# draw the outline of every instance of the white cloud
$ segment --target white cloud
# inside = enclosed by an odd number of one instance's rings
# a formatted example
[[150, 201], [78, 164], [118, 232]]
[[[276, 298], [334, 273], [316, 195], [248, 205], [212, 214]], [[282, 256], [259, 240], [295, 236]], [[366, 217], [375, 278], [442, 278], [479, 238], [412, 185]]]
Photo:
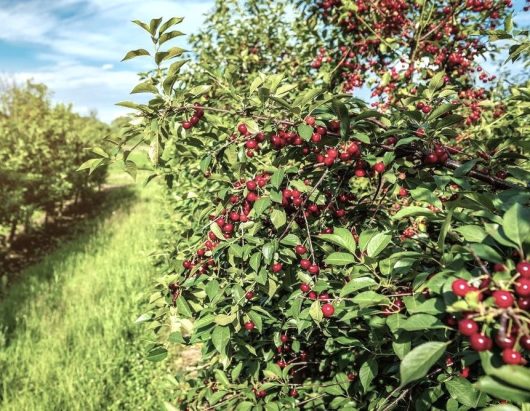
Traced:
[[[164, 0], [147, 1], [143, 0], [25, 0], [13, 2], [0, 0], [0, 19], [4, 28], [0, 32], [0, 40], [23, 47], [36, 44], [41, 51], [34, 55], [29, 65], [36, 68], [8, 74], [20, 81], [30, 78], [48, 85], [55, 93], [55, 100], [73, 103], [78, 112], [97, 109], [102, 119], [108, 121], [127, 111], [113, 105], [118, 101], [129, 99], [129, 92], [137, 82], [136, 73], [152, 67], [147, 58], [120, 63], [127, 50], [152, 46], [148, 34], [130, 21], [136, 18], [147, 22], [150, 18], [181, 16], [186, 17], [179, 29], [186, 33], [196, 32], [204, 20], [204, 15], [212, 6], [211, 0], [205, 1], [181, 0], [174, 1]], [[180, 39], [180, 46], [184, 45], [185, 39]]]

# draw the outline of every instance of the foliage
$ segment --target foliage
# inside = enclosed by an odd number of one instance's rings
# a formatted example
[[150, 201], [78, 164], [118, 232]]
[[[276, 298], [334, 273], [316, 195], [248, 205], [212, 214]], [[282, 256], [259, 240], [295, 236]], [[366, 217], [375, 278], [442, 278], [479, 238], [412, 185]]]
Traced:
[[[168, 231], [178, 234], [166, 240], [160, 277], [149, 299], [149, 312], [142, 316], [160, 338], [151, 348], [150, 359], [163, 359], [171, 344], [201, 344], [203, 360], [195, 372], [181, 378], [176, 400], [181, 409], [372, 409], [385, 410], [413, 403], [415, 409], [476, 409], [505, 400], [518, 404], [530, 402], [529, 370], [525, 367], [530, 341], [530, 262], [530, 194], [528, 190], [528, 86], [524, 84], [501, 90], [504, 110], [489, 124], [465, 121], [460, 95], [474, 80], [446, 81], [447, 71], [423, 68], [413, 93], [406, 93], [383, 110], [372, 110], [366, 103], [340, 91], [324, 76], [309, 84], [276, 68], [264, 67], [265, 74], [242, 74], [249, 81], [232, 84], [221, 74], [181, 73], [180, 51], [161, 51], [160, 40], [181, 18], [140, 24], [152, 38], [155, 52], [131, 53], [152, 56], [158, 69], [133, 90], [154, 94], [148, 105], [124, 104], [139, 111], [134, 135], [142, 131], [141, 141], [149, 141], [154, 172], [172, 185], [175, 227], [188, 217], [189, 225]], [[457, 27], [466, 33], [477, 28], [479, 17], [459, 21]], [[383, 62], [395, 49], [377, 49]], [[322, 23], [316, 30], [334, 30]], [[127, 136], [117, 147], [132, 143]]]
[[28, 224], [36, 211], [42, 211], [51, 216], [59, 211], [67, 200], [86, 196], [95, 187], [103, 183], [106, 174], [105, 169], [101, 168], [91, 176], [77, 172], [78, 167], [94, 155], [84, 150], [88, 145], [100, 145], [103, 138], [108, 131], [106, 126], [94, 117], [82, 117], [72, 112], [72, 107], [61, 105], [53, 106], [49, 100], [47, 88], [43, 85], [30, 82], [23, 86], [9, 86], [1, 93], [0, 122], [0, 179], [2, 183], [0, 190], [0, 226], [11, 227], [11, 238], [18, 224], [23, 223]]

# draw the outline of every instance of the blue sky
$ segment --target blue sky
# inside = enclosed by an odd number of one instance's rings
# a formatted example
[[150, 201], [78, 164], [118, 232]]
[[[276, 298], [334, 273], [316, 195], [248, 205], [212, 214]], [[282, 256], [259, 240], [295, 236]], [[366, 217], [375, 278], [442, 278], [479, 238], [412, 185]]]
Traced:
[[0, 21], [3, 27], [0, 31], [0, 78], [9, 80], [22, 81], [31, 78], [48, 85], [53, 92], [55, 101], [74, 103], [75, 110], [84, 114], [95, 108], [102, 120], [109, 121], [129, 110], [115, 106], [116, 102], [129, 99], [129, 92], [137, 82], [136, 73], [150, 67], [148, 60], [141, 58], [120, 63], [127, 50], [149, 46], [150, 40], [139, 27], [130, 22], [135, 19], [146, 20], [156, 17], [184, 16], [185, 20], [179, 29], [189, 34], [199, 29], [212, 5], [212, 0], [15, 0], [0, 0]]
[[[0, 0], [0, 18], [3, 28], [0, 32], [0, 78], [21, 81], [31, 78], [48, 85], [53, 92], [56, 101], [73, 103], [76, 110], [84, 114], [95, 108], [102, 120], [109, 121], [129, 110], [115, 106], [115, 102], [130, 99], [129, 92], [137, 81], [136, 73], [151, 67], [147, 59], [137, 59], [123, 63], [119, 62], [128, 50], [149, 46], [149, 41], [140, 28], [130, 22], [134, 19], [148, 20], [154, 17], [182, 16], [186, 18], [179, 29], [187, 34], [197, 31], [205, 19], [205, 14], [212, 8], [213, 0]], [[517, 17], [517, 22], [527, 25], [529, 21], [527, 13]], [[514, 10], [521, 11], [524, 0], [516, 0]], [[486, 64], [489, 71], [496, 70], [492, 64]], [[185, 40], [181, 39], [181, 46], [185, 46]]]

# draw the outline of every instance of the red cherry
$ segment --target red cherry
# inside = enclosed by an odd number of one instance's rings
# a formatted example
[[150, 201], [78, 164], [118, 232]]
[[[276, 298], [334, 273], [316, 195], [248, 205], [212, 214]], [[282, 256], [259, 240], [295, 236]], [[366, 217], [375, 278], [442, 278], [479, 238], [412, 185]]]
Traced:
[[467, 281], [466, 281], [462, 279], [458, 279], [454, 280], [451, 287], [454, 294], [460, 297], [464, 297], [470, 290], [471, 292], [471, 288]]
[[334, 314], [335, 310], [332, 304], [328, 303], [327, 303], [323, 305], [321, 309], [324, 316], [324, 317], [328, 318], [332, 316]]
[[319, 143], [321, 141], [322, 137], [321, 135], [317, 133], [313, 133], [311, 137], [311, 141], [314, 143]]
[[515, 287], [515, 291], [518, 296], [523, 297], [529, 297], [530, 295], [530, 279], [528, 278], [521, 278], [516, 282]]
[[365, 177], [366, 175], [366, 171], [363, 169], [356, 169], [355, 172], [355, 176], [358, 177]]
[[316, 121], [314, 117], [309, 116], [308, 115], [305, 119], [306, 124], [310, 126], [314, 126], [315, 122]]
[[492, 347], [492, 340], [488, 337], [485, 335], [480, 333], [476, 333], [470, 337], [470, 345], [473, 350], [481, 352], [482, 351], [490, 350]]
[[280, 338], [280, 340], [283, 342], [281, 343], [286, 343], [290, 340], [289, 339], [288, 335], [284, 334], [282, 334]]
[[281, 368], [285, 368], [287, 365], [287, 363], [283, 360], [278, 360], [276, 364]]
[[182, 127], [185, 129], [189, 129], [193, 126], [191, 122], [187, 121], [185, 121], [182, 123]]
[[384, 173], [385, 169], [385, 167], [384, 163], [380, 162], [377, 162], [373, 167], [374, 171], [381, 174]]
[[255, 324], [251, 321], [244, 323], [244, 328], [249, 331], [251, 331], [255, 328]]
[[289, 396], [293, 397], [294, 398], [298, 396], [298, 394], [297, 390], [293, 388], [293, 390], [292, 388], [289, 392]]
[[255, 181], [251, 180], [249, 181], [247, 181], [246, 185], [247, 189], [251, 191], [255, 191], [257, 188], [257, 183]]
[[316, 128], [316, 132], [321, 135], [323, 136], [327, 134], [327, 129], [325, 127], [319, 126]]
[[297, 254], [302, 255], [306, 253], [307, 251], [306, 247], [302, 245], [297, 245], [295, 248], [296, 255]]
[[256, 396], [259, 398], [264, 398], [267, 394], [265, 390], [261, 390], [256, 392]]
[[459, 332], [463, 335], [468, 336], [468, 337], [476, 333], [477, 333], [479, 328], [477, 323], [473, 320], [469, 319], [464, 319], [459, 321], [458, 326]]
[[515, 339], [512, 337], [508, 335], [501, 336], [501, 334], [497, 333], [495, 337], [495, 344], [499, 347], [504, 349], [508, 348], [512, 348], [515, 344]]
[[310, 269], [308, 268], [312, 265], [311, 264], [310, 260], [306, 259], [301, 259], [300, 262], [300, 267], [305, 270]]
[[257, 201], [258, 197], [258, 195], [254, 192], [249, 192], [246, 197], [246, 200], [251, 203]]
[[432, 165], [437, 163], [438, 161], [438, 156], [434, 153], [428, 153], [424, 158], [423, 162], [427, 165]]
[[308, 284], [304, 283], [303, 282], [300, 286], [300, 290], [305, 293], [309, 292], [311, 289], [311, 288]]
[[523, 335], [520, 340], [520, 344], [525, 350], [529, 350], [530, 352], [530, 335]]
[[519, 298], [517, 302], [518, 307], [523, 310], [528, 311], [530, 311], [530, 298], [526, 297], [527, 298]]
[[308, 294], [308, 298], [312, 300], [316, 300], [318, 296], [314, 291], [310, 291]]
[[248, 149], [252, 150], [257, 148], [258, 146], [258, 142], [252, 138], [245, 143], [245, 147]]
[[463, 367], [459, 374], [462, 378], [468, 378], [470, 373], [470, 368], [468, 367]]
[[248, 291], [247, 293], [246, 291], [245, 297], [247, 300], [251, 300], [254, 296], [254, 292], [252, 291]]
[[273, 263], [271, 268], [274, 273], [277, 273], [281, 271], [283, 267], [283, 265], [282, 263], [276, 262], [277, 263]]
[[318, 265], [316, 264], [312, 264], [309, 268], [308, 270], [310, 274], [315, 275], [319, 273], [320, 269]]
[[322, 292], [324, 293], [320, 293], [319, 297], [318, 295], [319, 300], [324, 301], [328, 301], [330, 298], [329, 294], [326, 292]]
[[517, 272], [523, 277], [526, 278], [530, 278], [530, 262], [524, 261], [523, 262], [519, 262], [516, 267]]
[[504, 264], [500, 263], [495, 263], [493, 269], [494, 272], [502, 272], [506, 271], [506, 266]]
[[431, 107], [427, 105], [424, 105], [421, 109], [423, 113], [427, 114], [430, 113], [431, 109]]
[[521, 364], [522, 360], [522, 355], [517, 351], [510, 348], [508, 348], [503, 350], [502, 355], [503, 362], [510, 365], [516, 365]]
[[406, 188], [402, 187], [399, 190], [399, 196], [402, 197], [407, 197], [409, 194], [408, 190]]
[[239, 124], [238, 127], [238, 131], [242, 134], [244, 135], [248, 133], [248, 129], [246, 125], [247, 124]]
[[224, 233], [229, 233], [233, 232], [234, 227], [233, 224], [228, 223], [224, 225], [222, 229]]
[[508, 291], [502, 290], [497, 290], [492, 293], [493, 297], [496, 305], [500, 308], [508, 308], [512, 306], [514, 302], [514, 298], [512, 294]]

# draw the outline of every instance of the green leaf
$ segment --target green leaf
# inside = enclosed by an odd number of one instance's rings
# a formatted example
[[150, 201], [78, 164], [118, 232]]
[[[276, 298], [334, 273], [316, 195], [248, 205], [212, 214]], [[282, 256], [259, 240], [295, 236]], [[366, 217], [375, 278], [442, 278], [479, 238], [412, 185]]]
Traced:
[[359, 305], [361, 308], [385, 303], [385, 304], [389, 302], [388, 298], [373, 291], [365, 291], [355, 296], [352, 300], [355, 304]]
[[442, 87], [444, 83], [445, 71], [441, 71], [433, 76], [429, 83], [428, 87], [430, 91], [434, 92], [435, 91]]
[[476, 388], [485, 393], [500, 399], [519, 403], [530, 402], [530, 391], [520, 389], [513, 386], [504, 384], [493, 377], [489, 376], [482, 376], [475, 385]]
[[166, 42], [174, 38], [185, 35], [183, 33], [179, 31], [171, 31], [160, 36], [159, 41], [159, 45], [161, 45]]
[[153, 84], [151, 80], [148, 80], [135, 86], [131, 92], [131, 94], [144, 93], [151, 93], [156, 94], [158, 93], [158, 89]]
[[346, 296], [360, 289], [373, 286], [377, 284], [372, 278], [368, 277], [358, 277], [360, 278], [355, 278], [350, 281], [341, 289], [340, 293], [340, 297]]
[[163, 83], [163, 89], [166, 94], [170, 94], [170, 93], [178, 79], [178, 75], [182, 66], [190, 60], [180, 60], [171, 64], [169, 68], [165, 79]]
[[427, 119], [430, 121], [436, 120], [435, 119], [458, 107], [457, 105], [453, 104], [446, 103], [436, 107], [430, 114]]
[[356, 244], [352, 234], [349, 230], [340, 227], [338, 228], [334, 228], [333, 234], [323, 234], [319, 235], [319, 238], [332, 243], [338, 245], [347, 250], [351, 253], [354, 254], [356, 250]]
[[445, 328], [444, 324], [436, 317], [429, 314], [422, 313], [413, 315], [404, 321], [402, 325], [402, 328], [407, 331], [416, 331], [432, 329], [441, 328]]
[[125, 61], [136, 57], [143, 56], [150, 56], [150, 52], [144, 49], [136, 49], [138, 50], [133, 50], [129, 51], [121, 61]]
[[182, 295], [176, 299], [176, 305], [178, 313], [183, 316], [187, 318], [191, 318], [192, 314], [191, 310], [188, 304]]
[[345, 104], [338, 100], [332, 100], [332, 108], [338, 118], [340, 122], [340, 135], [344, 138], [348, 136], [350, 125], [350, 119], [348, 110]]
[[377, 374], [378, 372], [378, 366], [377, 362], [373, 359], [369, 359], [369, 360], [362, 364], [359, 371], [359, 378], [364, 391], [364, 392], [368, 392], [371, 383]]
[[367, 254], [370, 257], [374, 257], [381, 253], [390, 243], [392, 238], [391, 234], [383, 233], [379, 233], [372, 237], [369, 241], [366, 248]]
[[147, 356], [147, 360], [154, 362], [158, 362], [163, 360], [167, 357], [168, 353], [167, 349], [163, 346], [159, 345], [152, 348], [148, 351]]
[[323, 318], [323, 314], [321, 309], [320, 302], [319, 300], [315, 300], [312, 304], [309, 310], [309, 313], [312, 319], [316, 322], [321, 322]]
[[455, 177], [462, 177], [466, 175], [471, 171], [478, 161], [477, 159], [473, 159], [468, 161], [464, 163], [456, 169], [453, 173]]
[[520, 203], [514, 203], [504, 215], [502, 227], [507, 238], [516, 243], [522, 251], [524, 243], [530, 243], [530, 208], [524, 208]]
[[271, 177], [270, 182], [271, 186], [277, 189], [280, 187], [283, 181], [285, 175], [285, 171], [282, 169], [277, 169]]
[[310, 140], [313, 133], [313, 128], [308, 125], [304, 123], [298, 124], [297, 131], [300, 136], [304, 141], [308, 141]]
[[428, 342], [416, 347], [405, 356], [400, 366], [401, 386], [403, 386], [413, 381], [423, 378], [429, 370], [443, 354], [445, 351], [448, 343], [440, 342]]
[[277, 229], [285, 225], [286, 221], [286, 213], [282, 210], [280, 210], [276, 209], [272, 211], [271, 216], [271, 221], [276, 229]]
[[225, 326], [231, 323], [235, 320], [236, 316], [236, 314], [224, 315], [226, 314], [218, 314], [215, 318], [214, 320], [216, 324], [223, 326]]
[[481, 395], [473, 386], [468, 380], [460, 377], [456, 377], [451, 380], [445, 382], [445, 386], [452, 398], [456, 400], [461, 404], [469, 407], [476, 408], [478, 407]]
[[170, 28], [175, 25], [179, 24], [185, 19], [182, 17], [172, 17], [163, 24], [162, 25], [159, 30], [159, 34], [163, 34], [164, 33]]
[[331, 265], [336, 265], [340, 266], [347, 265], [357, 262], [355, 258], [352, 254], [339, 252], [335, 252], [326, 257], [325, 262], [326, 264]]
[[262, 197], [255, 202], [253, 207], [252, 212], [256, 217], [258, 217], [270, 206], [272, 202], [270, 198], [271, 197]]
[[463, 236], [465, 241], [472, 242], [481, 243], [487, 236], [487, 234], [483, 228], [479, 226], [475, 225], [465, 225], [454, 229]]
[[281, 244], [291, 246], [295, 246], [302, 243], [299, 237], [294, 234], [287, 234], [280, 242]]
[[429, 217], [434, 215], [434, 213], [429, 209], [421, 207], [415, 206], [411, 206], [409, 207], [403, 208], [397, 213], [393, 216], [393, 219], [399, 219], [407, 217], [418, 216], [422, 216]]
[[214, 329], [211, 336], [211, 339], [214, 346], [219, 353], [224, 353], [226, 347], [229, 341], [230, 337], [230, 331], [229, 327], [225, 326], [221, 326], [217, 325]]

